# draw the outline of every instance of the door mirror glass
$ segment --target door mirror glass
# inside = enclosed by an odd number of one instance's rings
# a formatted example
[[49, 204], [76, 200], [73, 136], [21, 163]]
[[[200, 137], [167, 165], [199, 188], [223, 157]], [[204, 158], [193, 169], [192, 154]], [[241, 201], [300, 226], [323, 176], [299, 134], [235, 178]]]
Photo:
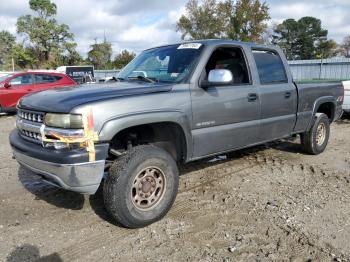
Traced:
[[223, 85], [233, 83], [233, 76], [231, 71], [226, 69], [212, 69], [214, 70], [210, 70], [207, 82], [206, 80], [202, 81], [201, 86], [201, 87], [206, 88], [212, 86], [219, 85]]
[[208, 82], [210, 83], [221, 84], [225, 84], [233, 82], [233, 76], [230, 70], [224, 69], [212, 69], [214, 70], [210, 70], [208, 77]]
[[11, 87], [11, 83], [7, 82], [4, 83], [4, 88], [10, 88]]

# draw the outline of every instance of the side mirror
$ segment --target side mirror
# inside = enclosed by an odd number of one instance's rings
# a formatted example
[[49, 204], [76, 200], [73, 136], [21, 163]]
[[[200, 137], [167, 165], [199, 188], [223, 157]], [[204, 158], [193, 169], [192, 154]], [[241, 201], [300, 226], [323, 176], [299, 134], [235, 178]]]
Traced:
[[11, 83], [9, 82], [5, 82], [4, 84], [4, 88], [10, 88], [11, 87]]
[[206, 87], [218, 85], [223, 85], [233, 83], [233, 76], [231, 71], [226, 69], [212, 69], [214, 70], [210, 70], [207, 81], [203, 81], [201, 84], [202, 87]]

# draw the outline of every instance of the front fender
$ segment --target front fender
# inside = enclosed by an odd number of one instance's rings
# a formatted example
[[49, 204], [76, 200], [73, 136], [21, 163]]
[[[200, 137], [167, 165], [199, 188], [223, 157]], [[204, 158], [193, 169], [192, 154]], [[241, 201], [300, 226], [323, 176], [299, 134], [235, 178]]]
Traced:
[[116, 117], [105, 122], [102, 127], [99, 133], [99, 141], [108, 141], [112, 140], [114, 136], [124, 129], [131, 127], [145, 124], [149, 124], [165, 122], [169, 122], [177, 124], [181, 127], [184, 133], [186, 141], [187, 161], [192, 155], [192, 139], [190, 130], [190, 121], [184, 113], [179, 110], [170, 110], [164, 111], [154, 110], [156, 111], [143, 112], [139, 112], [122, 115]]

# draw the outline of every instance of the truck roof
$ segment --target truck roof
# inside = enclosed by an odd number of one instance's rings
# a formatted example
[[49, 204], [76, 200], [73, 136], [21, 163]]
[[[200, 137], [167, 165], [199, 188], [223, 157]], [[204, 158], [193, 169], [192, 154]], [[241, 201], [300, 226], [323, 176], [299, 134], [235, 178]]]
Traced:
[[234, 44], [243, 45], [251, 47], [260, 48], [271, 48], [275, 49], [279, 48], [273, 45], [269, 45], [261, 44], [253, 42], [246, 42], [234, 40], [220, 39], [201, 39], [199, 40], [188, 40], [175, 43], [167, 44], [154, 47], [145, 50], [150, 50], [156, 48], [174, 45], [178, 44], [191, 43], [200, 43], [207, 46], [215, 46], [225, 44]]

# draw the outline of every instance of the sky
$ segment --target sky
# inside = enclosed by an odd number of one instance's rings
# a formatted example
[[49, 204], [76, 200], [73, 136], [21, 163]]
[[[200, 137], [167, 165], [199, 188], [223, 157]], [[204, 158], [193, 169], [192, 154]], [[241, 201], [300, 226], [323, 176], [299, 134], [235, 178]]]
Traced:
[[[177, 20], [185, 11], [185, 6], [188, 0], [90, 0], [53, 0], [58, 9], [57, 21], [68, 25], [75, 36], [75, 40], [78, 44], [78, 50], [84, 57], [91, 44], [96, 41], [103, 41], [105, 34], [108, 41], [112, 43], [114, 55], [125, 49], [138, 53], [147, 48], [164, 44], [178, 42], [181, 38], [181, 34], [175, 30]], [[328, 37], [340, 43], [346, 35], [350, 35], [350, 0], [266, 0], [271, 18], [269, 25], [277, 24], [288, 18], [298, 19], [304, 16], [313, 16], [321, 19], [323, 28], [328, 29]], [[0, 0], [0, 30], [7, 30], [16, 34], [16, 21], [19, 16], [32, 13], [29, 8], [28, 0]]]

